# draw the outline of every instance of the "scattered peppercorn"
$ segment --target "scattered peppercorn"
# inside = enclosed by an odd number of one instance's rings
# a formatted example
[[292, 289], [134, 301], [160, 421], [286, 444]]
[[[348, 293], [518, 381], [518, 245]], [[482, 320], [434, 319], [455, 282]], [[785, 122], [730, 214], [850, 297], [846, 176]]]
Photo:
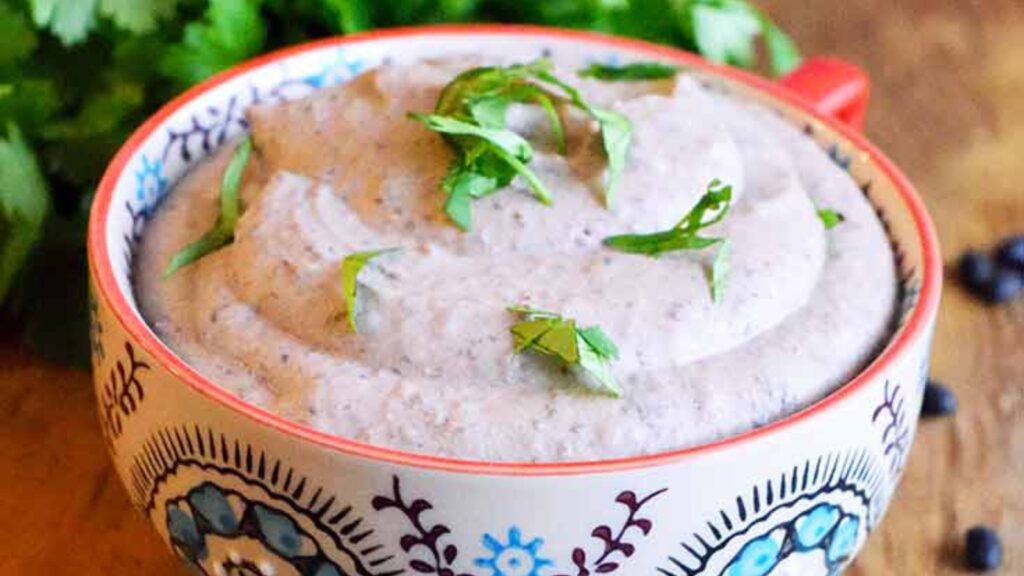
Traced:
[[992, 304], [1004, 303], [1013, 299], [1020, 295], [1024, 288], [1024, 276], [1014, 270], [1003, 268], [998, 268], [990, 280], [983, 288], [981, 294], [986, 301]]
[[990, 282], [995, 272], [995, 268], [991, 259], [985, 253], [974, 250], [963, 253], [958, 264], [958, 274], [961, 282], [969, 291], [978, 296]]
[[949, 388], [938, 382], [933, 380], [929, 380], [925, 388], [921, 410], [922, 417], [929, 418], [948, 415], [954, 413], [957, 409], [958, 405], [956, 396]]
[[996, 254], [997, 260], [1000, 266], [1014, 269], [1020, 272], [1024, 273], [1024, 234], [1020, 234], [1006, 239], [999, 244], [996, 250]]
[[998, 568], [1002, 560], [1002, 546], [998, 534], [989, 527], [977, 526], [972, 528], [967, 532], [965, 554], [968, 567], [976, 571], [989, 571]]

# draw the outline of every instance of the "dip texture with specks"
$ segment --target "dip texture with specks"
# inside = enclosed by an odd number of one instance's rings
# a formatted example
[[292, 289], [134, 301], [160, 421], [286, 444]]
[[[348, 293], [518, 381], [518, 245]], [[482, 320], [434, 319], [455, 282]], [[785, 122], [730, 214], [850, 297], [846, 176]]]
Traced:
[[[633, 124], [633, 142], [611, 207], [603, 204], [605, 160], [596, 126], [577, 110], [563, 108], [569, 152], [559, 156], [544, 113], [534, 107], [512, 106], [509, 125], [538, 151], [530, 166], [553, 193], [553, 205], [540, 204], [521, 180], [473, 204], [473, 229], [463, 233], [444, 215], [441, 183], [453, 154], [442, 138], [406, 116], [409, 111], [430, 112], [442, 88], [459, 72], [478, 63], [454, 59], [383, 67], [299, 101], [253, 107], [247, 112], [255, 151], [242, 179], [243, 208], [233, 243], [162, 279], [169, 258], [210, 228], [217, 217], [220, 178], [236, 144], [229, 144], [182, 179], [148, 224], [135, 262], [136, 296], [151, 327], [176, 353], [206, 376], [244, 400], [324, 431], [371, 444], [448, 457], [509, 461], [561, 461], [621, 457], [682, 448], [740, 433], [793, 413], [822, 398], [862, 369], [889, 336], [898, 289], [894, 261], [884, 229], [858, 185], [814, 142], [768, 109], [712, 91], [684, 73], [671, 80], [622, 83], [581, 80], [561, 69], [592, 103], [623, 113]], [[506, 308], [519, 304], [558, 312], [586, 326], [598, 325], [617, 343], [621, 357], [611, 366], [624, 392], [619, 400], [586, 392], [553, 358], [514, 352], [509, 327], [518, 319]], [[657, 258], [614, 252], [601, 243], [607, 236], [669, 229], [696, 204], [714, 178], [734, 187], [734, 201], [726, 219], [705, 232], [730, 239], [729, 278], [722, 301], [712, 302], [707, 277], [714, 250], [672, 252]], [[339, 282], [339, 263], [350, 253], [394, 246], [401, 250], [373, 260], [359, 275], [358, 334], [349, 328]], [[818, 207], [839, 211], [846, 220], [827, 231], [816, 213]]]

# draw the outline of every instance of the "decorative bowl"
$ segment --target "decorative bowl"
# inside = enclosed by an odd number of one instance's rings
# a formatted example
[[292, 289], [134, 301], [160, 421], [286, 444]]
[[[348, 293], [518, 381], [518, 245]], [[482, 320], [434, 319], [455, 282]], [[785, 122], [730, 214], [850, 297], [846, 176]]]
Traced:
[[[938, 243], [923, 204], [903, 174], [858, 132], [866, 101], [867, 81], [856, 68], [836, 60], [814, 59], [777, 84], [673, 49], [579, 31], [509, 26], [442, 26], [382, 31], [315, 42], [257, 58], [199, 85], [165, 106], [136, 131], [112, 161], [97, 192], [89, 228], [93, 362], [99, 414], [109, 453], [134, 505], [145, 514], [174, 553], [203, 574], [299, 574], [311, 576], [426, 574], [500, 576], [584, 576], [592, 574], [691, 576], [833, 575], [844, 569], [879, 522], [901, 475], [917, 422], [941, 283]], [[453, 53], [503, 54], [509, 51], [551, 53], [579, 63], [654, 58], [681, 64], [714, 89], [742, 94], [769, 106], [815, 139], [860, 185], [888, 229], [899, 266], [901, 299], [897, 330], [876, 359], [855, 378], [813, 406], [758, 429], [708, 445], [631, 458], [538, 464], [457, 460], [388, 449], [322, 433], [247, 404], [199, 374], [157, 338], [140, 315], [132, 290], [132, 255], [150, 215], [171, 186], [189, 167], [247, 128], [243, 111], [253, 103], [296, 98], [345, 80], [386, 60], [407, 61]]]

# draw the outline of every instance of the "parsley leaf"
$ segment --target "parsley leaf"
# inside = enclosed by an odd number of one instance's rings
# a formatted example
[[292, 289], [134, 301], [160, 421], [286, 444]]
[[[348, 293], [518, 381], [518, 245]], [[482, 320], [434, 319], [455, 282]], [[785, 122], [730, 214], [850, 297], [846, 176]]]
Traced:
[[573, 319], [565, 318], [558, 314], [521, 306], [515, 306], [508, 309], [523, 318], [509, 329], [514, 339], [514, 352], [519, 353], [527, 349], [559, 359], [576, 372], [586, 387], [597, 392], [617, 398], [623, 394], [611, 370], [611, 362], [619, 358], [618, 348], [599, 326], [579, 328]]
[[7, 126], [7, 140], [0, 139], [0, 302], [4, 301], [15, 278], [40, 238], [44, 225], [51, 210], [49, 191], [35, 156], [14, 123]]
[[829, 230], [837, 226], [845, 220], [845, 217], [840, 213], [832, 209], [827, 208], [823, 209], [817, 209], [817, 215], [822, 222], [826, 230]]
[[64, 45], [69, 46], [84, 41], [95, 24], [95, 11], [98, 0], [29, 0], [33, 19], [36, 25], [41, 28], [48, 28]]
[[711, 61], [751, 68], [757, 64], [756, 39], [763, 35], [772, 71], [777, 75], [783, 75], [799, 65], [801, 57], [794, 43], [764, 14], [745, 0], [682, 0], [679, 5], [684, 33], [700, 53]]
[[731, 252], [731, 244], [728, 239], [724, 239], [719, 243], [719, 247], [712, 264], [710, 281], [712, 300], [714, 302], [721, 302], [724, 297], [724, 293], [728, 279], [729, 269], [729, 263], [728, 258]]
[[592, 78], [605, 81], [641, 81], [665, 79], [674, 77], [680, 71], [677, 66], [656, 62], [637, 62], [624, 65], [617, 65], [594, 63], [579, 71], [578, 76], [586, 78]]
[[348, 323], [353, 333], [358, 333], [358, 328], [356, 320], [357, 286], [357, 281], [360, 271], [373, 259], [379, 256], [399, 250], [398, 248], [387, 248], [353, 253], [344, 258], [340, 266], [340, 277], [342, 294], [345, 305]]
[[25, 15], [4, 3], [0, 3], [0, 67], [13, 64], [24, 59], [33, 52], [37, 45], [38, 40]]
[[220, 197], [220, 212], [214, 227], [194, 242], [190, 244], [173, 256], [163, 275], [165, 278], [184, 267], [232, 242], [234, 238], [234, 232], [240, 213], [240, 192], [242, 175], [251, 155], [252, 145], [251, 137], [246, 137], [236, 148], [222, 178]]
[[517, 175], [522, 176], [538, 199], [547, 204], [551, 202], [550, 193], [536, 175], [527, 166], [534, 156], [534, 150], [527, 141], [507, 128], [507, 110], [512, 103], [528, 103], [540, 105], [548, 116], [560, 153], [565, 149], [564, 127], [554, 104], [554, 96], [529, 80], [539, 70], [550, 66], [550, 62], [542, 60], [531, 63], [500, 67], [479, 67], [462, 72], [444, 88], [431, 115], [411, 113], [410, 118], [420, 121], [430, 129], [443, 135], [456, 154], [442, 187], [447, 196], [444, 208], [448, 217], [463, 230], [471, 229], [471, 201], [487, 196], [510, 184]]
[[203, 21], [190, 23], [185, 26], [182, 42], [168, 47], [161, 62], [163, 73], [185, 85], [199, 82], [216, 73], [226, 69], [238, 62], [259, 52], [263, 47], [266, 36], [266, 27], [259, 11], [259, 2], [252, 0], [211, 0]]
[[105, 16], [110, 17], [117, 26], [137, 34], [145, 33], [153, 31], [159, 21], [167, 19], [173, 15], [180, 0], [100, 0], [100, 12]]
[[781, 76], [790, 72], [798, 67], [802, 61], [800, 52], [794, 41], [772, 22], [762, 14], [761, 21], [770, 65], [773, 73], [777, 76]]
[[620, 252], [657, 257], [667, 252], [682, 250], [697, 250], [719, 245], [715, 260], [712, 266], [710, 283], [712, 299], [717, 302], [723, 295], [728, 269], [729, 244], [725, 238], [700, 236], [699, 232], [723, 220], [729, 211], [732, 198], [732, 187], [715, 180], [709, 184], [705, 193], [694, 207], [672, 229], [646, 234], [627, 234], [608, 237], [603, 240], [605, 245]]
[[579, 90], [554, 76], [550, 71], [545, 69], [538, 71], [535, 75], [538, 80], [554, 85], [561, 89], [573, 105], [583, 111], [598, 123], [608, 164], [607, 180], [605, 184], [605, 204], [611, 207], [614, 197], [614, 192], [625, 163], [632, 136], [632, 125], [628, 118], [614, 111], [594, 107], [583, 98]]
[[410, 117], [422, 123], [433, 131], [458, 138], [454, 141], [456, 150], [460, 151], [442, 185], [447, 195], [444, 212], [463, 230], [469, 230], [471, 226], [471, 201], [491, 194], [509, 183], [518, 174], [524, 178], [537, 198], [545, 204], [551, 204], [551, 194], [533, 171], [526, 166], [535, 154], [527, 141], [510, 130], [484, 127], [450, 117], [412, 113]]
[[[532, 146], [507, 128], [507, 110], [512, 103], [536, 104], [543, 109], [549, 120], [559, 153], [565, 153], [565, 130], [555, 102], [561, 99], [582, 110], [598, 122], [608, 163], [608, 181], [606, 185], [606, 203], [610, 204], [613, 191], [624, 165], [633, 129], [627, 118], [615, 112], [594, 107], [585, 100], [577, 89], [554, 76], [550, 59], [543, 58], [527, 63], [501, 67], [479, 67], [462, 72], [442, 90], [433, 115], [410, 114], [411, 118], [421, 121], [431, 129], [444, 135], [457, 154], [441, 187], [447, 194], [445, 212], [464, 231], [471, 227], [471, 200], [486, 196], [509, 184], [517, 174], [524, 178], [537, 198], [546, 204], [551, 201], [550, 194], [532, 171], [525, 167], [533, 157]], [[549, 85], [561, 91], [561, 98], [539, 84]]]

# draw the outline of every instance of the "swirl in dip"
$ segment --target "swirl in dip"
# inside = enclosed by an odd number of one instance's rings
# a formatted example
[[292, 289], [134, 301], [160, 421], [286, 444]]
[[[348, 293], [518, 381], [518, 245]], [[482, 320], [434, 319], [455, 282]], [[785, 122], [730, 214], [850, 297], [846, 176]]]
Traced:
[[[765, 108], [708, 90], [685, 73], [668, 80], [633, 82], [580, 81], [571, 70], [560, 70], [591, 102], [625, 115], [633, 124], [633, 141], [611, 207], [605, 207], [602, 188], [606, 163], [596, 125], [578, 110], [562, 107], [569, 153], [559, 156], [547, 118], [538, 107], [512, 105], [509, 125], [532, 143], [537, 153], [530, 165], [555, 197], [550, 207], [537, 202], [520, 178], [500, 192], [473, 202], [473, 229], [463, 233], [445, 216], [440, 184], [453, 157], [442, 137], [407, 117], [407, 111], [430, 112], [447, 82], [476, 61], [448, 60], [384, 66], [302, 100], [249, 109], [254, 152], [243, 179], [243, 208], [233, 243], [162, 279], [170, 257], [210, 228], [217, 217], [221, 176], [235, 145], [227, 146], [184, 177], [147, 227], [136, 262], [137, 295], [148, 322], [177, 353], [206, 376], [245, 400], [325, 431], [377, 445], [452, 457], [514, 461], [554, 461], [618, 457], [681, 448], [739, 433], [787, 415], [823, 397], [863, 368], [889, 334], [898, 289], [894, 262], [884, 229], [856, 183], [809, 138]], [[616, 342], [621, 356], [611, 367], [624, 391], [619, 399], [585, 392], [551, 357], [513, 352], [509, 306], [517, 303], [559, 312], [584, 326], [598, 325]], [[734, 187], [731, 212], [707, 233], [730, 239], [729, 280], [721, 301], [712, 302], [706, 275], [715, 250], [674, 251], [656, 259], [613, 251], [601, 243], [608, 235], [665, 231], [689, 211], [715, 178]], [[359, 274], [359, 334], [350, 330], [339, 286], [339, 263], [347, 254], [386, 247], [403, 249], [373, 262]], [[843, 214], [843, 223], [826, 231], [815, 209], [827, 207]]]

